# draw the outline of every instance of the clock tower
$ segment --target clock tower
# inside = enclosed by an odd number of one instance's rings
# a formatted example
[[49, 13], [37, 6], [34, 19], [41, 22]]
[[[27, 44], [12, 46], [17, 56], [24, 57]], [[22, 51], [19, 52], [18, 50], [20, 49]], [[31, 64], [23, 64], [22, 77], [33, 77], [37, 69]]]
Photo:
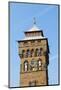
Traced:
[[44, 36], [43, 31], [41, 30], [37, 27], [36, 26], [36, 22], [34, 18], [34, 24], [32, 28], [31, 29], [24, 32], [25, 36], [25, 38], [19, 41], [18, 40], [19, 49], [18, 47], [19, 52], [20, 62], [20, 85], [21, 87], [28, 86], [39, 86], [48, 85], [48, 71], [49, 57], [49, 50], [48, 39], [45, 37]]

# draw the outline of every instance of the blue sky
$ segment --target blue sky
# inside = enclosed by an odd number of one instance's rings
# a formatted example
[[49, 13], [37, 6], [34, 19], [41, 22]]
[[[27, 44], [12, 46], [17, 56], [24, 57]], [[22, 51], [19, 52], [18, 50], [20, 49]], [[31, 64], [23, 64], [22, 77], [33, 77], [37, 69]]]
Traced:
[[39, 27], [42, 31], [43, 30], [44, 35], [47, 39], [48, 37], [49, 46], [50, 50], [49, 61], [48, 71], [49, 79], [49, 85], [58, 84], [58, 7], [57, 5], [53, 5], [39, 4], [34, 4], [18, 3], [10, 3], [10, 85], [11, 87], [15, 87], [19, 86], [19, 82], [20, 78], [19, 80], [20, 74], [19, 75], [20, 71], [20, 59], [18, 53], [18, 43], [17, 41], [22, 39], [23, 37], [24, 39], [24, 31], [26, 31], [31, 28], [32, 28], [33, 24], [33, 19], [35, 16], [36, 20], [36, 24], [38, 28]]

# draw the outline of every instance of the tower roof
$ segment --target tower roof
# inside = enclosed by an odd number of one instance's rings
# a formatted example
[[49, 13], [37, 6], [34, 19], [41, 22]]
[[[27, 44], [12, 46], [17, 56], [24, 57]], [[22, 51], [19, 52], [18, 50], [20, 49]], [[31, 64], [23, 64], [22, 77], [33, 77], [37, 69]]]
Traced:
[[32, 37], [26, 37], [22, 39], [22, 41], [31, 40], [43, 39], [47, 39], [47, 38], [40, 36], [34, 36]]
[[[33, 22], [33, 27], [23, 33], [25, 33], [25, 37], [20, 41], [30, 40], [41, 39], [46, 39], [43, 34], [43, 31], [39, 29], [36, 25], [36, 19], [34, 17]], [[35, 32], [35, 33], [34, 34], [34, 32]], [[32, 35], [31, 36], [31, 34], [32, 34]]]
[[33, 27], [26, 31], [24, 32], [32, 32], [39, 31], [40, 33], [40, 29], [36, 26], [36, 20], [34, 16], [33, 21]]
[[28, 32], [37, 31], [41, 30], [35, 25], [34, 24], [32, 28], [28, 30]]

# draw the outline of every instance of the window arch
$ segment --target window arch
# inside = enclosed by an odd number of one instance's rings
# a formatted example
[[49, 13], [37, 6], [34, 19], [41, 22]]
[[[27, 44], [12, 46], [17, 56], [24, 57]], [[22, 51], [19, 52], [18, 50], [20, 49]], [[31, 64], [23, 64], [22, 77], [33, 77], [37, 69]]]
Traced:
[[41, 57], [42, 54], [42, 50], [44, 49], [40, 48], [39, 54]]
[[31, 52], [31, 57], [34, 56], [34, 49], [32, 49]]
[[25, 55], [25, 50], [22, 50], [22, 57], [26, 56]]
[[35, 51], [35, 56], [38, 56], [38, 47]]
[[28, 70], [28, 61], [26, 61], [28, 60], [24, 61], [24, 71], [27, 72]]
[[26, 57], [30, 56], [30, 50], [28, 48], [26, 52]]
[[40, 70], [42, 65], [42, 60], [40, 58], [37, 62], [38, 69]]
[[41, 56], [42, 52], [42, 48], [37, 49], [39, 48], [37, 48], [35, 51], [35, 56]]
[[41, 64], [41, 60], [38, 61], [39, 67], [40, 67], [42, 63]]

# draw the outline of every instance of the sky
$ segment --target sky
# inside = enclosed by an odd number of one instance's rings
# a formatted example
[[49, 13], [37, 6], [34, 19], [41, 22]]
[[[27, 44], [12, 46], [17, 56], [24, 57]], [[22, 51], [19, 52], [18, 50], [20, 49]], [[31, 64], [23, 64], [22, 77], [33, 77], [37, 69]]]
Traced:
[[33, 23], [33, 19], [35, 16], [36, 20], [36, 24], [38, 28], [39, 26], [40, 30], [43, 30], [44, 35], [47, 39], [48, 37], [49, 49], [50, 49], [49, 60], [48, 72], [49, 80], [49, 85], [58, 84], [58, 5], [54, 5], [38, 4], [22, 3], [12, 3], [14, 2], [10, 3], [10, 8], [9, 6], [10, 10], [10, 87], [17, 87], [19, 86], [20, 78], [19, 80], [20, 76], [20, 61], [21, 61], [18, 54], [18, 43], [17, 41], [22, 39], [26, 36], [24, 36], [24, 31], [26, 31], [30, 29], [31, 27], [32, 29]]

